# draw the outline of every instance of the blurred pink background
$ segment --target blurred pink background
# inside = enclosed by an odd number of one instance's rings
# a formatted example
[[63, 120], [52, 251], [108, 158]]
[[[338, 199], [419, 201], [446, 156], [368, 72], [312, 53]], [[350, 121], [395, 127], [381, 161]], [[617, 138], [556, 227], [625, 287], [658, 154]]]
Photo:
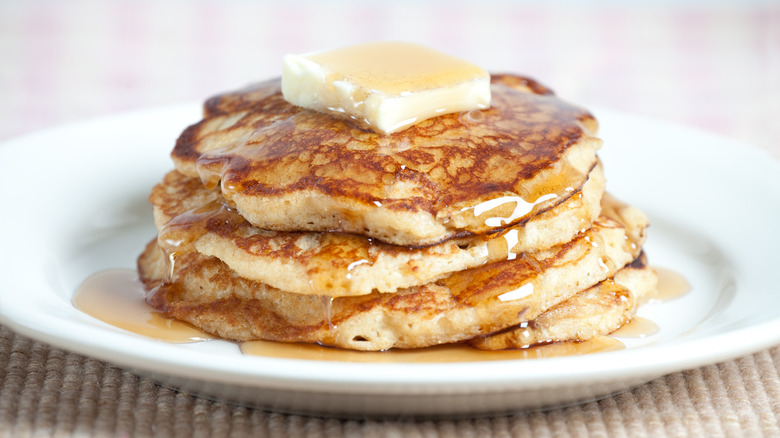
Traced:
[[477, 63], [491, 71], [510, 71], [535, 77], [565, 99], [592, 108], [607, 108], [701, 128], [763, 148], [780, 158], [780, 1], [649, 1], [639, 2], [517, 1], [354, 1], [144, 0], [2, 0], [0, 10], [0, 140], [68, 122], [129, 110], [186, 102], [199, 102], [211, 95], [281, 74], [281, 56], [375, 40], [404, 40], [426, 44]]

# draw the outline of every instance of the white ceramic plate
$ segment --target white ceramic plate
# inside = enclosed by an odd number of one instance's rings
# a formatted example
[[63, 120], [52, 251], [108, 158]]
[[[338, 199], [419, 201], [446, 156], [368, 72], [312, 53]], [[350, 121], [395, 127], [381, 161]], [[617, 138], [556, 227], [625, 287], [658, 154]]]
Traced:
[[20, 333], [65, 349], [105, 360], [186, 391], [285, 411], [342, 415], [472, 415], [567, 404], [596, 398], [629, 388], [665, 374], [741, 356], [780, 343], [780, 251], [780, 164], [761, 151], [698, 131], [607, 111], [597, 111], [605, 144], [602, 155], [611, 192], [645, 210], [653, 223], [646, 248], [652, 264], [681, 272], [694, 285], [691, 293], [677, 300], [643, 307], [640, 314], [658, 323], [660, 332], [647, 338], [627, 341], [627, 350], [561, 358], [453, 363], [357, 363], [268, 358], [242, 355], [234, 344], [218, 341], [187, 345], [169, 344], [121, 331], [73, 309], [70, 298], [79, 284], [92, 273], [109, 268], [133, 268], [137, 255], [154, 232], [150, 208], [145, 200], [150, 189], [172, 165], [167, 157], [180, 130], [200, 117], [198, 104], [128, 114], [64, 127], [8, 142], [0, 150], [0, 183], [3, 206], [0, 223], [3, 233], [1, 257], [0, 320]]

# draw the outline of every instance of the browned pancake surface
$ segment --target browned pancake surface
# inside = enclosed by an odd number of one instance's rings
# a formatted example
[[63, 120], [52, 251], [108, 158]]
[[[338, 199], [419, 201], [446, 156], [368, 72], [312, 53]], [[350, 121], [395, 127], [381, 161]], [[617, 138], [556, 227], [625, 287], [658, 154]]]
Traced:
[[543, 250], [568, 241], [581, 230], [589, 228], [599, 213], [604, 186], [604, 178], [599, 165], [581, 190], [562, 203], [522, 224], [518, 224], [493, 235], [457, 239], [422, 248], [413, 248], [388, 244], [363, 236], [343, 233], [267, 231], [252, 226], [234, 210], [224, 205], [224, 200], [218, 191], [205, 189], [198, 179], [188, 177], [173, 170], [153, 189], [150, 199], [153, 205], [161, 243], [166, 250], [180, 252], [191, 246], [205, 255], [218, 257], [241, 276], [293, 292], [337, 296], [369, 294], [374, 290], [391, 293], [400, 288], [428, 283], [448, 273], [511, 257], [523, 252]]
[[[596, 161], [595, 152], [600, 143], [592, 137], [598, 125], [588, 112], [562, 101], [551, 94], [534, 94], [548, 91], [519, 77], [505, 75], [493, 77], [493, 101], [491, 109], [439, 116], [392, 135], [382, 135], [359, 129], [346, 121], [289, 105], [281, 96], [278, 81], [269, 81], [246, 91], [219, 96], [207, 102], [204, 120], [183, 132], [172, 153], [177, 169], [190, 176], [200, 176], [209, 186], [221, 181], [222, 194], [252, 223], [266, 229], [358, 232], [396, 244], [421, 246], [465, 233], [480, 233], [521, 220], [564, 201], [573, 188], [580, 187]], [[486, 214], [506, 220], [488, 221], [478, 210], [481, 203], [500, 197], [508, 200]], [[525, 211], [517, 203], [529, 203]]]
[[389, 348], [414, 348], [469, 339], [479, 335], [489, 334], [534, 318], [549, 308], [611, 276], [636, 257], [643, 241], [632, 242], [628, 235], [642, 235], [646, 220], [624, 225], [609, 217], [600, 217], [591, 229], [567, 243], [533, 255], [524, 254], [516, 258], [454, 273], [440, 280], [421, 286], [400, 290], [393, 294], [374, 293], [355, 297], [333, 297], [291, 293], [240, 277], [219, 260], [193, 251], [178, 255], [175, 259], [172, 279], [164, 280], [169, 269], [156, 243], [149, 246], [139, 260], [139, 273], [151, 292], [149, 300], [155, 307], [178, 319], [184, 320], [224, 338], [240, 340], [260, 339], [293, 342], [310, 342], [361, 350], [381, 350]]
[[533, 345], [564, 341], [586, 341], [596, 336], [610, 334], [631, 320], [639, 306], [649, 299], [655, 293], [657, 284], [657, 272], [646, 264], [646, 258], [643, 253], [639, 258], [616, 273], [613, 277], [579, 293], [571, 298], [552, 307], [531, 321], [493, 335], [476, 337], [468, 342], [474, 347], [485, 350], [495, 350], [524, 348]]

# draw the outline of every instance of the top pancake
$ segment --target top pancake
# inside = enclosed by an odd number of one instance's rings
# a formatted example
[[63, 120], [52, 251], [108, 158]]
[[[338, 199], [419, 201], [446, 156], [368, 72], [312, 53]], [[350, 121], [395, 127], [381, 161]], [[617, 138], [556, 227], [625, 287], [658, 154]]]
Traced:
[[220, 183], [223, 196], [251, 223], [266, 230], [338, 231], [361, 234], [396, 245], [425, 246], [455, 237], [484, 233], [523, 221], [564, 201], [584, 181], [595, 164], [600, 141], [593, 137], [598, 126], [589, 112], [561, 101], [544, 87], [522, 77], [503, 75], [492, 77], [492, 108], [485, 110], [439, 116], [392, 135], [382, 135], [360, 129], [345, 120], [290, 105], [282, 98], [278, 79], [241, 91], [214, 97], [206, 103], [203, 120], [183, 131], [172, 153], [176, 168], [187, 176], [199, 176], [208, 187]]

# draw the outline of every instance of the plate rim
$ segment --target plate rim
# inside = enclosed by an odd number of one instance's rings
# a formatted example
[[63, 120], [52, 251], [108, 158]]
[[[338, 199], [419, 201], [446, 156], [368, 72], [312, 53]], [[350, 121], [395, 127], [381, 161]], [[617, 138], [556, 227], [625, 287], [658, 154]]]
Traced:
[[[518, 360], [447, 363], [360, 363], [317, 361], [308, 359], [250, 358], [251, 361], [283, 366], [270, 368], [286, 372], [243, 373], [237, 370], [217, 370], [214, 382], [235, 383], [236, 376], [260, 378], [262, 384], [252, 386], [288, 389], [292, 382], [310, 389], [312, 384], [319, 383], [318, 390], [329, 393], [336, 389], [343, 391], [345, 382], [352, 385], [350, 393], [370, 391], [381, 392], [394, 387], [403, 391], [422, 385], [430, 390], [446, 388], [453, 390], [453, 383], [462, 383], [464, 388], [470, 386], [469, 392], [482, 385], [491, 392], [515, 391], [526, 387], [530, 384], [548, 386], [552, 383], [573, 383], [587, 377], [594, 378], [626, 371], [624, 367], [615, 365], [597, 370], [593, 362], [606, 357], [630, 356], [636, 358], [631, 366], [632, 374], [660, 375], [710, 364], [749, 354], [780, 343], [780, 315], [770, 320], [696, 340], [698, 344], [717, 345], [725, 342], [740, 346], [724, 351], [711, 347], [708, 355], [689, 357], [686, 342], [667, 343], [659, 347], [649, 346], [634, 350], [599, 353], [598, 357], [577, 356], [577, 361], [588, 365], [587, 369], [565, 375], [560, 371], [550, 375], [549, 367], [546, 379], [529, 380], [510, 376], [506, 369], [508, 364], [522, 363], [525, 368], [542, 368], [542, 365], [528, 365], [541, 360], [546, 367], [561, 361], [571, 362], [571, 358], [556, 358], [529, 360]], [[131, 111], [62, 125], [0, 142], [0, 154], [9, 147], [32, 142], [50, 135], [82, 129], [96, 124], [120, 122], [133, 118], [180, 112], [194, 113], [200, 104], [189, 103]], [[29, 323], [9, 315], [0, 306], [0, 321], [19, 333], [51, 345], [134, 369], [142, 368], [132, 360], [132, 353], [125, 351], [103, 351], [103, 358], [87, 345], [38, 330]], [[596, 108], [592, 112], [599, 117], [627, 117], [646, 123], [673, 127], [728, 143], [758, 157], [774, 159], [768, 151], [711, 133], [665, 121], [659, 121], [610, 110]], [[326, 368], [338, 367], [343, 370], [340, 379], [319, 377], [307, 379], [295, 374], [302, 363], [309, 364], [313, 362]], [[383, 381], [369, 381], [369, 375], [357, 375], [344, 372], [359, 369], [379, 370], [399, 367], [414, 371], [412, 375], [418, 379], [385, 376]], [[493, 373], [470, 373], [471, 379], [467, 382], [453, 382], [449, 374], [433, 372], [443, 367], [461, 372], [489, 368]], [[656, 359], [657, 348], [670, 349], [679, 356], [676, 361], [664, 362]], [[739, 339], [757, 333], [764, 333], [768, 330], [778, 335], [758, 337], [763, 341], [746, 344], [738, 343]], [[183, 367], [190, 378], [203, 379], [201, 367]], [[155, 362], [160, 366], [184, 365], [169, 359]], [[120, 354], [121, 362], [113, 361], [109, 353]], [[159, 372], [158, 366], [146, 371]], [[4, 294], [0, 289], [0, 305]], [[776, 160], [773, 165], [780, 169]]]

